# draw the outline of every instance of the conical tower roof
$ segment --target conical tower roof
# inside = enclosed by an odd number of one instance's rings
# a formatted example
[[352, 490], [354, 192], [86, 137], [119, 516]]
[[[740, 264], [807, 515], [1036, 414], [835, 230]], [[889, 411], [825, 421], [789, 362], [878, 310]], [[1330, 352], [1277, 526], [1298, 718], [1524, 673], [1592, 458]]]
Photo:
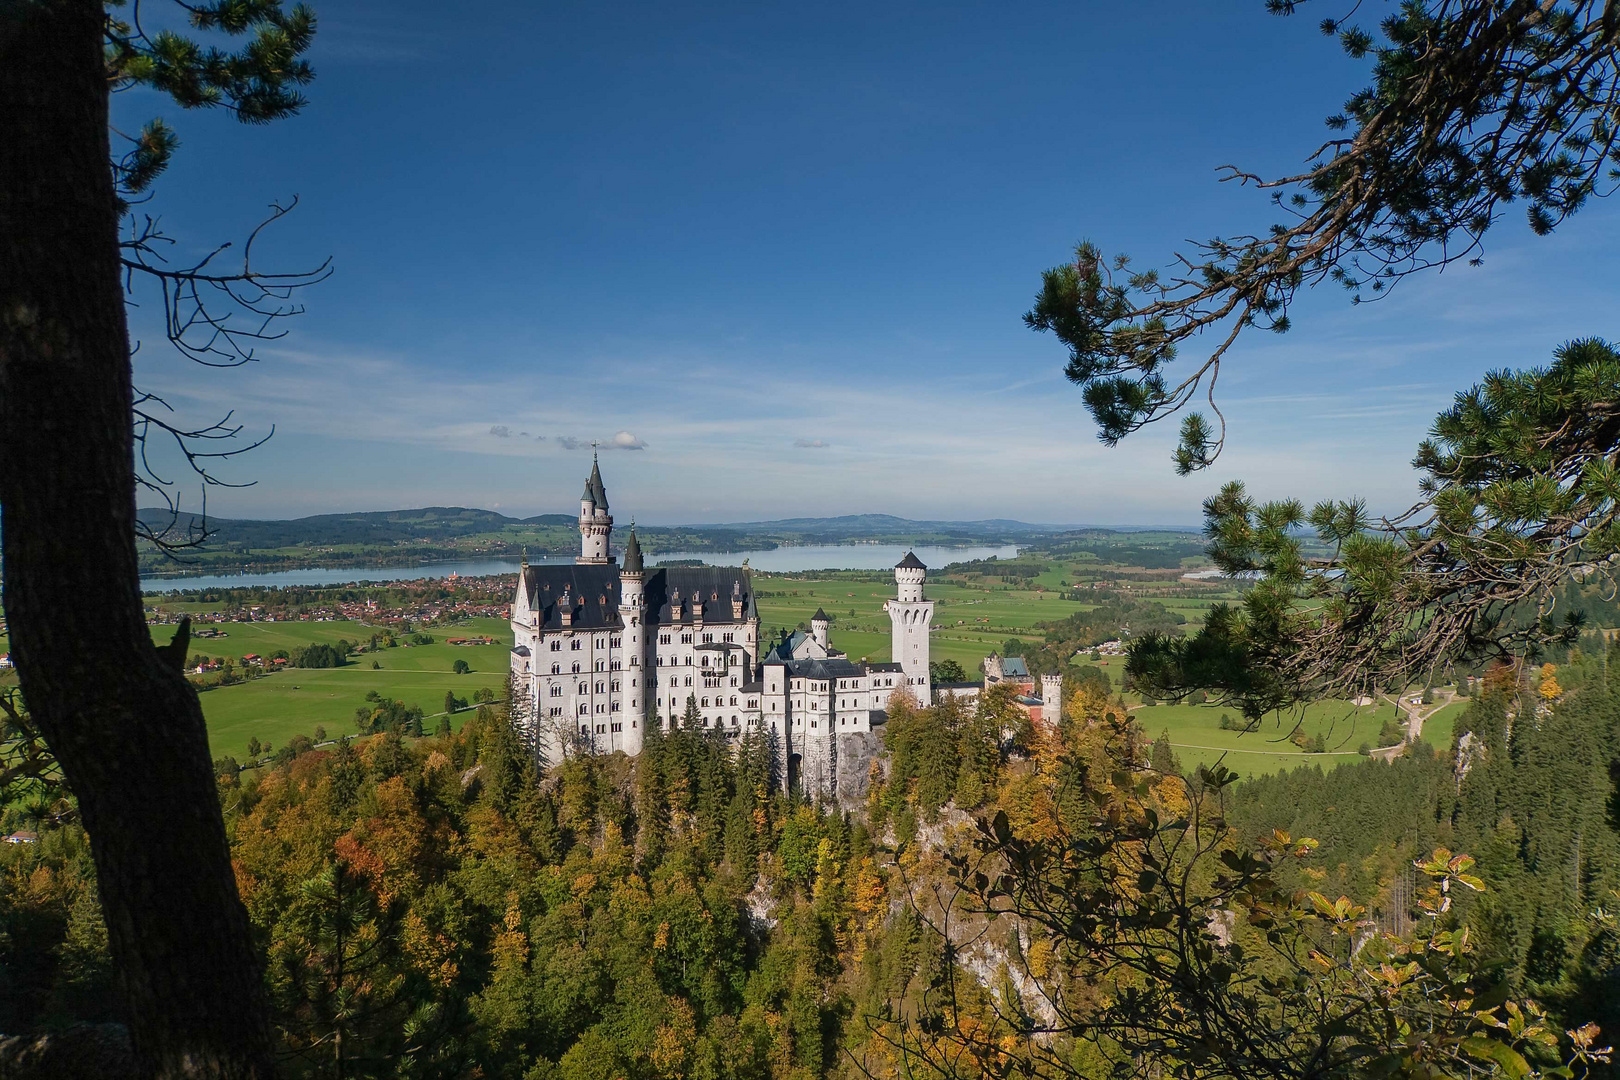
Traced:
[[641, 574], [644, 570], [644, 563], [641, 549], [633, 524], [632, 526], [623, 558], [623, 572]]
[[830, 622], [830, 620], [822, 608], [818, 607], [810, 622]]
[[587, 486], [587, 490], [597, 510], [607, 511], [608, 503], [597, 460], [593, 454], [593, 468]]
[[897, 564], [897, 568], [921, 569], [926, 570], [926, 566], [917, 558], [914, 552], [908, 551], [904, 558]]

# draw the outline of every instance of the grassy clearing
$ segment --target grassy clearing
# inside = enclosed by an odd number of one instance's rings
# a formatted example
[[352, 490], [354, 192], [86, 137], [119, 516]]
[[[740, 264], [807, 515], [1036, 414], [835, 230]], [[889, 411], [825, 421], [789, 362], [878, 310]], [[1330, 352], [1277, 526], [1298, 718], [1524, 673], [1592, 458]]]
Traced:
[[1471, 702], [1464, 697], [1445, 706], [1425, 721], [1420, 738], [1433, 746], [1442, 753], [1450, 750], [1453, 739], [1455, 724], [1468, 707]]
[[[245, 757], [249, 737], [279, 747], [296, 734], [312, 735], [316, 726], [324, 727], [329, 736], [354, 733], [354, 714], [370, 691], [422, 708], [429, 717], [441, 713], [446, 691], [468, 700], [479, 687], [502, 691], [508, 670], [510, 629], [502, 619], [476, 619], [428, 631], [437, 639], [433, 645], [397, 647], [359, 655], [339, 669], [286, 669], [245, 683], [208, 690], [200, 696], [214, 754]], [[315, 642], [368, 641], [374, 629], [355, 621], [222, 624], [208, 627], [226, 631], [227, 638], [193, 638], [191, 652], [215, 656], [268, 655], [278, 649], [292, 649]], [[495, 645], [453, 647], [444, 643], [448, 636], [481, 636], [495, 637]], [[154, 641], [165, 643], [173, 634], [172, 626], [153, 626]], [[472, 672], [455, 676], [451, 669], [457, 659], [467, 660]]]
[[[1257, 731], [1243, 732], [1220, 729], [1220, 717], [1223, 712], [1238, 720], [1237, 711], [1212, 705], [1163, 704], [1132, 709], [1132, 715], [1151, 739], [1167, 733], [1184, 771], [1219, 761], [1240, 776], [1267, 774], [1309, 763], [1329, 767], [1361, 760], [1360, 744], [1376, 745], [1378, 732], [1385, 721], [1396, 716], [1396, 709], [1387, 703], [1358, 707], [1346, 701], [1332, 700], [1267, 717]], [[1288, 740], [1296, 729], [1308, 737], [1325, 736], [1328, 752], [1307, 754]]]

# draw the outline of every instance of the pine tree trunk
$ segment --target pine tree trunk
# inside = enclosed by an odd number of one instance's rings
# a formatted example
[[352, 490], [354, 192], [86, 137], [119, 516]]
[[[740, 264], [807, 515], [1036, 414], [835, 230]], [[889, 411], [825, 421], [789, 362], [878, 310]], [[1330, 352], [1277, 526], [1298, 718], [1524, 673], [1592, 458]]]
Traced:
[[198, 698], [179, 671], [153, 648], [140, 602], [136, 554], [131, 364], [120, 277], [117, 209], [109, 166], [108, 88], [102, 56], [103, 0], [0, 0], [0, 522], [5, 611], [23, 694], [77, 798], [89, 836], [119, 985], [139, 1072], [148, 1077], [271, 1077], [267, 1001], [244, 907], [238, 896]]

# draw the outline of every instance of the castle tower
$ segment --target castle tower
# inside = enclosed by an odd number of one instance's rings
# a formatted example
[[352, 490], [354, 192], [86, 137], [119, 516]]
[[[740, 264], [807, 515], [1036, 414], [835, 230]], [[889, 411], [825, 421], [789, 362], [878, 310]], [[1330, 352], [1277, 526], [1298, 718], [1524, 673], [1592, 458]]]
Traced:
[[619, 745], [627, 754], [634, 756], [642, 751], [645, 724], [649, 722], [649, 711], [646, 706], [649, 680], [657, 676], [647, 665], [650, 652], [646, 647], [643, 556], [632, 524], [624, 555], [620, 576], [621, 590], [619, 612], [625, 662], [621, 674], [623, 711], [621, 715], [623, 728]]
[[1061, 718], [1062, 701], [1062, 674], [1047, 674], [1041, 676], [1042, 720], [1055, 726]]
[[611, 562], [610, 543], [613, 519], [609, 514], [608, 503], [595, 454], [593, 452], [593, 467], [582, 495], [579, 522], [581, 537], [581, 554], [575, 559], [578, 565], [606, 565]]
[[891, 660], [901, 665], [907, 686], [922, 706], [931, 705], [931, 682], [929, 673], [930, 651], [929, 632], [935, 604], [925, 599], [924, 588], [927, 567], [910, 551], [895, 568], [898, 598], [885, 602], [892, 622]]
[[817, 611], [810, 621], [811, 635], [816, 644], [825, 652], [829, 649], [829, 633], [830, 621], [823, 609], [818, 607]]

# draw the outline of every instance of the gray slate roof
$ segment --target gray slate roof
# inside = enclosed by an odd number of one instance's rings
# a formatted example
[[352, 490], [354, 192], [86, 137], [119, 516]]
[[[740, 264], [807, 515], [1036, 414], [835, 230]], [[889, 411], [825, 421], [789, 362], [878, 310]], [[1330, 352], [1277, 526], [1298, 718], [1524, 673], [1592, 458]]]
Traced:
[[[691, 624], [694, 620], [694, 606], [700, 604], [705, 624], [733, 624], [758, 618], [748, 569], [727, 567], [660, 567], [647, 572], [643, 590], [649, 625]], [[530, 607], [541, 612], [541, 630], [562, 629], [559, 601], [567, 592], [573, 611], [571, 629], [604, 629], [621, 627], [618, 613], [621, 591], [618, 565], [594, 565], [530, 565], [521, 575]], [[744, 604], [740, 620], [733, 619], [731, 604], [734, 585]], [[678, 613], [670, 601], [678, 594]]]
[[897, 568], [927, 569], [927, 567], [917, 558], [913, 552], [908, 551], [904, 558], [897, 564]]
[[808, 659], [783, 661], [774, 657], [767, 659], [766, 663], [771, 664], [779, 663], [787, 668], [790, 676], [821, 681], [861, 676], [864, 672], [863, 667], [845, 659]]

